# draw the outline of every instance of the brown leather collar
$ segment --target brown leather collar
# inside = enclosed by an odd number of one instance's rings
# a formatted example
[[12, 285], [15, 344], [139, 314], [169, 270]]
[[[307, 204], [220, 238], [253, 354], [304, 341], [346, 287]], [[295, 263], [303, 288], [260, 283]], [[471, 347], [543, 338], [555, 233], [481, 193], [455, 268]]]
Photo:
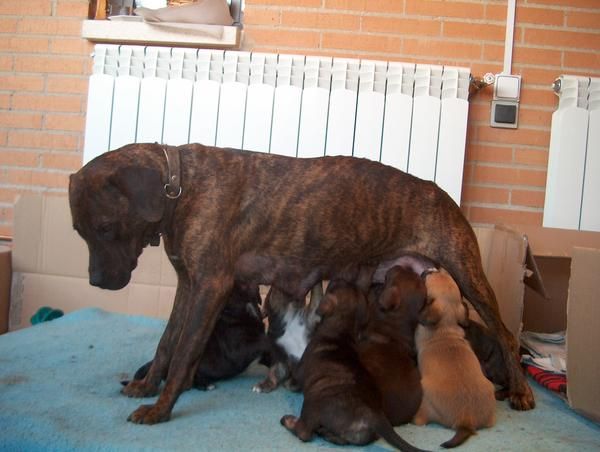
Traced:
[[166, 196], [170, 199], [178, 199], [182, 192], [181, 180], [180, 155], [178, 147], [163, 146], [163, 151], [167, 162], [168, 172], [168, 179], [164, 186]]
[[149, 244], [152, 246], [158, 246], [160, 243], [160, 238], [171, 224], [174, 211], [177, 203], [177, 199], [181, 196], [182, 192], [181, 179], [181, 160], [179, 148], [177, 147], [163, 145], [162, 149], [167, 163], [167, 179], [164, 185], [165, 196], [168, 198], [166, 208], [157, 231], [150, 237]]

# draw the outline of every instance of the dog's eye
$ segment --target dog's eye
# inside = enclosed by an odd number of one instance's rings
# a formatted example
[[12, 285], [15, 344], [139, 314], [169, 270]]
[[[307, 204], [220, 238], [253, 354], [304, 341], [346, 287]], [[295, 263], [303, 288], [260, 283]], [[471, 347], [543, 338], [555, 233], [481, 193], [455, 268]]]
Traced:
[[97, 232], [99, 237], [105, 240], [114, 240], [116, 237], [116, 229], [114, 225], [110, 224], [106, 223], [108, 224], [102, 224], [97, 228]]

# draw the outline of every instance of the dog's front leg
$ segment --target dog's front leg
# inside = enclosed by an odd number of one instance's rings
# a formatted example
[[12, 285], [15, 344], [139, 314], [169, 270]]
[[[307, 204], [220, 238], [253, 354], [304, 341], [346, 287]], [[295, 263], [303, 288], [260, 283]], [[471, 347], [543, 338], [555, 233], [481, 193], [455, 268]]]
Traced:
[[184, 276], [179, 276], [173, 309], [170, 316], [166, 327], [160, 340], [151, 366], [145, 377], [141, 380], [131, 380], [128, 385], [123, 388], [121, 392], [129, 397], [134, 397], [138, 398], [154, 396], [158, 394], [161, 381], [166, 378], [171, 358], [184, 324], [190, 292], [189, 288], [190, 284], [188, 279]]
[[182, 300], [186, 307], [180, 307], [179, 313], [185, 316], [179, 319], [182, 327], [171, 357], [165, 385], [155, 405], [141, 405], [127, 419], [133, 423], [152, 424], [168, 421], [173, 408], [180, 394], [186, 389], [190, 382], [190, 378], [213, 330], [219, 315], [229, 296], [233, 285], [233, 276], [221, 277], [210, 276], [203, 278], [202, 283], [197, 282], [191, 286], [187, 300]]

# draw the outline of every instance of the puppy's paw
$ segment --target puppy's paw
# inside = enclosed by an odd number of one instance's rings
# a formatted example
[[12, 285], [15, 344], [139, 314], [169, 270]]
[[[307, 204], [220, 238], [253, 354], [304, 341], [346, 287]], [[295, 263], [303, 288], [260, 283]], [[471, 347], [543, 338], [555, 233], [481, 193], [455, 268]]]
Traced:
[[138, 424], [146, 424], [150, 425], [168, 421], [170, 418], [170, 412], [166, 412], [157, 405], [142, 405], [135, 410], [135, 411], [131, 413], [127, 419], [130, 423], [131, 422]]
[[277, 388], [277, 384], [271, 380], [267, 378], [261, 382], [254, 385], [252, 389], [253, 392], [262, 393], [267, 393], [271, 392]]
[[152, 397], [157, 395], [159, 392], [159, 387], [151, 385], [143, 382], [143, 380], [134, 380], [129, 382], [126, 386], [122, 388], [121, 393], [129, 397], [136, 398]]

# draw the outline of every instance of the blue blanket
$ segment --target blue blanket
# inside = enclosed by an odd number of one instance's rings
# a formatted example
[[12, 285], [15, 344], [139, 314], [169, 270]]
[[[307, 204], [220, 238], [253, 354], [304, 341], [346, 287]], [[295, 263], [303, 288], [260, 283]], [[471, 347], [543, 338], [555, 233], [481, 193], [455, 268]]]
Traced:
[[[126, 422], [126, 418], [142, 401], [120, 395], [120, 380], [131, 376], [138, 367], [151, 358], [165, 325], [164, 321], [143, 317], [109, 313], [99, 309], [85, 309], [26, 329], [0, 336], [0, 450], [121, 451], [182, 451], [186, 450], [203, 451], [260, 451], [323, 450], [327, 449], [356, 450], [360, 448], [334, 446], [320, 439], [305, 445], [279, 425], [279, 420], [283, 414], [299, 414], [303, 396], [281, 389], [269, 394], [252, 393], [251, 386], [265, 374], [265, 369], [257, 365], [235, 379], [219, 383], [216, 389], [206, 392], [191, 390], [182, 395], [175, 406], [170, 422], [153, 426], [137, 425]], [[509, 409], [506, 402], [498, 402], [498, 419], [495, 427], [481, 431], [460, 448], [466, 451], [496, 450], [511, 451], [535, 450], [554, 451], [600, 450], [600, 427], [575, 414], [559, 399], [533, 383], [538, 407], [531, 412], [517, 412]], [[409, 425], [396, 429], [404, 438], [418, 447], [440, 451], [439, 444], [451, 437], [453, 432], [439, 426], [418, 427]], [[381, 440], [363, 450], [390, 450], [389, 446]]]

